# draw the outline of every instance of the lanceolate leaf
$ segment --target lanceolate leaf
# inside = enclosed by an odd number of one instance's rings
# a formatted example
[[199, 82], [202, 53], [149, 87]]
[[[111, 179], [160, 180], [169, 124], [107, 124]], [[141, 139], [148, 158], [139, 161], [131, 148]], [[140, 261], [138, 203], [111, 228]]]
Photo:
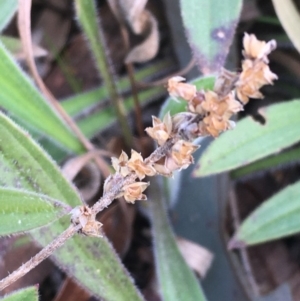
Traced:
[[265, 124], [262, 124], [250, 117], [248, 117], [238, 122], [236, 127], [232, 131], [228, 131], [216, 139], [207, 149], [199, 161], [198, 167], [195, 170], [195, 176], [205, 176], [222, 172], [246, 165], [259, 159], [278, 152], [283, 149], [292, 145], [300, 140], [300, 120], [299, 116], [300, 108], [300, 100], [291, 101], [277, 104], [259, 110], [265, 120]]
[[14, 15], [17, 9], [18, 5], [18, 0], [1, 0], [0, 3], [0, 32], [6, 27]]
[[[2, 114], [0, 116], [0, 186], [11, 188], [19, 188], [46, 195], [50, 197], [61, 201], [73, 207], [81, 204], [80, 197], [73, 188], [62, 175], [59, 169], [34, 141], [30, 138], [28, 134], [19, 129], [14, 123]], [[113, 301], [142, 300], [142, 298], [136, 291], [130, 278], [127, 277], [127, 273], [124, 269], [114, 251], [108, 242], [104, 239], [95, 239], [86, 237], [76, 236], [71, 239], [60, 249], [54, 253], [54, 257], [66, 272], [70, 274], [95, 295], [108, 301]], [[67, 228], [70, 223], [70, 218], [66, 217], [59, 220], [48, 228], [43, 228], [32, 232], [33, 237], [42, 245], [46, 245]]]
[[39, 194], [23, 190], [8, 188], [4, 188], [0, 187], [0, 235], [15, 234], [43, 226], [59, 218], [63, 215], [68, 213], [71, 209], [71, 207], [67, 205], [42, 194]]
[[160, 291], [164, 301], [204, 301], [206, 300], [200, 284], [195, 275], [186, 264], [177, 246], [174, 234], [169, 223], [165, 206], [161, 191], [156, 181], [153, 181], [150, 186], [149, 196], [151, 200], [149, 204], [150, 215], [151, 215], [154, 243], [154, 252], [157, 269], [157, 275], [160, 288]]
[[209, 74], [217, 71], [223, 66], [233, 38], [241, 9], [242, 4], [242, 0], [181, 0], [181, 10], [187, 37], [195, 58], [201, 70], [205, 74]]
[[49, 137], [53, 140], [69, 150], [77, 153], [83, 150], [81, 144], [69, 129], [67, 125], [63, 122], [47, 103], [40, 93], [21, 69], [13, 60], [0, 41], [0, 105], [12, 115], [17, 118], [20, 119], [30, 127]]
[[299, 217], [300, 213], [300, 182], [289, 186], [278, 193], [266, 201], [259, 207], [244, 221], [231, 241], [229, 245], [231, 248], [248, 245], [251, 245], [276, 239], [300, 232], [300, 221]]
[[290, 38], [298, 52], [300, 52], [300, 40], [297, 28], [298, 29], [300, 25], [300, 15], [298, 11], [298, 9], [293, 0], [272, 0], [276, 13], [279, 19], [289, 38]]
[[231, 178], [234, 179], [254, 173], [265, 171], [272, 168], [276, 168], [281, 167], [281, 168], [285, 165], [289, 166], [289, 165], [300, 161], [300, 147], [297, 147], [297, 148], [282, 152], [282, 153], [270, 156], [266, 158], [261, 159], [257, 161], [245, 166], [232, 171], [230, 174]]
[[[178, 113], [186, 111], [187, 103], [187, 101], [178, 99], [173, 99], [175, 98], [169, 97], [165, 102], [162, 107], [160, 113], [160, 118], [163, 118], [166, 113], [168, 112], [172, 115], [174, 115]], [[197, 78], [190, 82], [193, 84], [197, 87], [197, 90], [212, 90], [214, 86], [215, 81], [215, 77], [213, 76], [209, 76], [205, 77], [201, 77]]]
[[0, 300], [5, 301], [38, 301], [38, 288], [36, 287], [29, 287], [15, 292], [11, 294], [6, 296], [2, 299]]

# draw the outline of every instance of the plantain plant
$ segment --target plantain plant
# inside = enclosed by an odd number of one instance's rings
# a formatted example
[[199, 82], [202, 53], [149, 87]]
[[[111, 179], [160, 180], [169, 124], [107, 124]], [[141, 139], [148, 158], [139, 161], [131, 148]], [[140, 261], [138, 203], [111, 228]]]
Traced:
[[[199, 137], [210, 136], [216, 137], [222, 132], [234, 127], [231, 116], [242, 110], [250, 98], [261, 97], [259, 90], [263, 85], [272, 84], [277, 76], [269, 70], [267, 55], [277, 46], [275, 41], [265, 42], [257, 40], [254, 35], [245, 35], [242, 68], [241, 73], [231, 72], [223, 68], [237, 25], [242, 4], [242, 0], [181, 0], [182, 19], [195, 60], [203, 75], [187, 84], [182, 77], [176, 76], [168, 79], [168, 91], [170, 95], [161, 109], [161, 118], [153, 117], [153, 126], [146, 129], [147, 134], [158, 144], [156, 148], [146, 159], [133, 149], [129, 157], [124, 151], [116, 158], [112, 158], [114, 173], [110, 174], [111, 169], [90, 141], [92, 137], [110, 124], [118, 121], [127, 146], [132, 146], [133, 137], [127, 121], [127, 110], [134, 108], [138, 119], [141, 105], [164, 92], [161, 86], [135, 93], [124, 100], [121, 91], [136, 90], [136, 82], [167, 68], [172, 64], [168, 61], [160, 62], [138, 72], [133, 72], [133, 64], [147, 61], [153, 58], [158, 50], [159, 35], [157, 21], [145, 6], [147, 1], [107, 1], [120, 25], [123, 41], [128, 51], [125, 62], [129, 77], [117, 80], [105, 42], [95, 1], [74, 0], [75, 14], [93, 56], [104, 85], [92, 91], [75, 95], [61, 103], [56, 100], [40, 78], [33, 60], [30, 27], [31, 0], [1, 1], [0, 6], [9, 7], [10, 15], [17, 9], [19, 22], [20, 35], [28, 65], [36, 85], [20, 67], [0, 39], [0, 104], [7, 114], [0, 113], [0, 214], [0, 234], [5, 235], [17, 234], [29, 231], [31, 238], [44, 247], [39, 253], [0, 282], [1, 290], [21, 277], [50, 255], [72, 277], [95, 296], [108, 301], [144, 300], [111, 244], [101, 231], [102, 224], [96, 219], [96, 215], [107, 207], [117, 198], [122, 197], [129, 203], [148, 198], [144, 193], [150, 182], [141, 181], [147, 177], [155, 177], [151, 182], [149, 214], [153, 225], [154, 252], [159, 290], [164, 301], [195, 300], [206, 300], [201, 284], [184, 260], [178, 248], [167, 214], [164, 191], [157, 176], [171, 177], [174, 171], [184, 169], [194, 162], [192, 154], [199, 146], [192, 142]], [[234, 131], [224, 134], [213, 143], [210, 150], [200, 159], [200, 168], [195, 172], [199, 175], [207, 175], [240, 166], [246, 152], [254, 161], [296, 142], [299, 129], [295, 112], [299, 105], [298, 100], [285, 105], [286, 118], [279, 119], [280, 105], [276, 105], [264, 112], [271, 124], [262, 131], [261, 126], [250, 120], [240, 121]], [[65, 179], [57, 164], [71, 154], [77, 156], [86, 153], [91, 154], [91, 158], [106, 177], [103, 195], [92, 207], [87, 206], [74, 185]], [[73, 118], [87, 107], [93, 107], [100, 102], [110, 99], [111, 107], [75, 122]], [[32, 287], [7, 296], [3, 300], [37, 300], [36, 288]], [[131, 48], [129, 34], [147, 36], [140, 45]], [[275, 143], [266, 145], [264, 153], [258, 153], [254, 145], [268, 140], [268, 134]], [[247, 129], [251, 135], [251, 148], [244, 150], [248, 138], [242, 135]], [[225, 141], [229, 134], [234, 142], [221, 147], [214, 146]], [[9, 22], [2, 16], [0, 30]], [[262, 238], [254, 234], [251, 241], [257, 242]], [[238, 234], [235, 239], [247, 241], [245, 237]], [[289, 192], [293, 196], [298, 188], [294, 186]], [[289, 134], [284, 137], [280, 133], [288, 129]], [[291, 203], [287, 213], [294, 209]], [[246, 224], [246, 233], [252, 233]], [[281, 197], [274, 202], [283, 202]]]

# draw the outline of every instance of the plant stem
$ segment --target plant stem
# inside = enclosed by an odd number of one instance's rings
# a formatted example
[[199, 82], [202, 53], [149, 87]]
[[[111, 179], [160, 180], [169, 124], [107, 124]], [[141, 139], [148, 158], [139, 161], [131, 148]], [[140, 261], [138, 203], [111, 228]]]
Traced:
[[82, 226], [75, 226], [71, 225], [54, 240], [28, 261], [8, 276], [0, 281], [0, 291], [2, 290], [26, 274], [40, 263], [51, 255], [54, 251], [60, 247], [79, 230]]
[[106, 50], [106, 45], [104, 35], [102, 31], [101, 26], [98, 26], [98, 21], [95, 2], [91, 0], [90, 1], [82, 0], [76, 0], [75, 3], [76, 11], [80, 25], [82, 26], [82, 29], [85, 34], [92, 51], [92, 53], [95, 59], [97, 67], [100, 73], [109, 92], [111, 99], [113, 105], [116, 112], [116, 115], [121, 127], [125, 141], [128, 146], [132, 146], [132, 134], [128, 124], [125, 109], [120, 96], [117, 89], [116, 82], [115, 78], [113, 73], [109, 55]]

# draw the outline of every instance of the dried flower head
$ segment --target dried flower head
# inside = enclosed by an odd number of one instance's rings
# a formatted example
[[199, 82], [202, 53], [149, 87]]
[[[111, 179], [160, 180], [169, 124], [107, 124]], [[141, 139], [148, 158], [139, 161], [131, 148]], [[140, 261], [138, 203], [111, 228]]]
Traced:
[[156, 140], [159, 145], [163, 145], [170, 137], [172, 130], [172, 120], [169, 112], [168, 112], [162, 121], [158, 118], [154, 116], [152, 116], [153, 127], [149, 127], [145, 129], [145, 130], [149, 136]]
[[244, 35], [243, 42], [244, 49], [243, 54], [246, 59], [254, 60], [257, 59], [261, 59], [267, 62], [268, 64], [268, 60], [267, 56], [276, 48], [276, 41], [272, 40], [268, 42], [258, 40], [254, 34], [249, 34], [245, 33]]
[[149, 185], [149, 183], [143, 182], [134, 182], [134, 183], [126, 185], [123, 187], [123, 191], [122, 192], [126, 201], [130, 203], [134, 204], [136, 200], [147, 200], [147, 196], [142, 193]]
[[127, 166], [128, 161], [128, 157], [126, 153], [123, 150], [121, 154], [119, 157], [119, 158], [112, 157], [111, 159], [113, 168], [114, 168], [116, 172], [121, 174], [123, 177], [127, 176], [130, 172], [130, 171]]
[[81, 233], [86, 235], [88, 236], [97, 237], [101, 237], [103, 236], [101, 231], [102, 223], [98, 222], [96, 218], [95, 214], [93, 214], [91, 209], [87, 206], [79, 206], [74, 208], [71, 212], [71, 221], [73, 224], [75, 226], [79, 224], [82, 226], [81, 231]]
[[238, 82], [236, 84], [236, 94], [239, 100], [246, 104], [249, 100], [249, 98], [263, 98], [263, 96], [259, 90], [263, 86], [267, 84], [273, 84], [273, 81], [278, 78], [276, 74], [272, 73], [268, 65], [269, 61], [267, 56], [270, 52], [276, 48], [276, 42], [273, 40], [267, 43], [263, 41], [259, 41], [254, 35], [245, 34], [243, 42], [245, 50], [243, 52], [245, 59], [242, 63], [242, 71], [239, 78]]
[[150, 163], [146, 164], [143, 159], [143, 158], [140, 154], [133, 150], [131, 152], [131, 157], [127, 164], [128, 168], [135, 172], [140, 180], [144, 178], [146, 175], [149, 176], [153, 176], [157, 173], [156, 172], [154, 168]]
[[171, 149], [171, 152], [166, 156], [165, 165], [166, 169], [171, 172], [173, 171], [187, 168], [190, 164], [194, 162], [192, 154], [193, 153], [200, 147], [184, 140], [180, 140], [175, 143]]
[[195, 97], [196, 93], [196, 88], [195, 86], [191, 84], [184, 83], [182, 82], [186, 79], [180, 76], [176, 76], [169, 79], [168, 84], [168, 91], [171, 96], [176, 98], [179, 97], [184, 99], [188, 101], [192, 100]]

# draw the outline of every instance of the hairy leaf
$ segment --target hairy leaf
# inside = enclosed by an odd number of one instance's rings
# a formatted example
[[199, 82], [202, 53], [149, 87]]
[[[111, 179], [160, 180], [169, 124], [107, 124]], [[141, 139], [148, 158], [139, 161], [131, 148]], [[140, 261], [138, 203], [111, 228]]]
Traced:
[[259, 111], [265, 120], [265, 124], [255, 121], [252, 117], [248, 117], [238, 122], [234, 129], [223, 134], [210, 145], [198, 162], [198, 166], [195, 170], [195, 176], [205, 176], [222, 172], [246, 165], [257, 160], [280, 151], [285, 148], [290, 146], [300, 140], [300, 121], [299, 117], [300, 107], [300, 100], [295, 100], [269, 106], [260, 110]]
[[0, 105], [12, 115], [16, 118], [21, 119], [24, 123], [38, 131], [42, 134], [47, 136], [70, 151], [79, 152], [83, 150], [83, 148], [80, 143], [67, 126], [48, 104], [26, 75], [22, 71], [18, 65], [14, 62], [0, 41]]
[[[10, 120], [2, 114], [0, 114], [0, 170], [1, 176], [0, 187], [20, 188], [46, 195], [58, 200], [65, 202], [73, 207], [81, 204], [80, 198], [74, 189], [62, 175], [59, 169], [34, 141], [30, 137], [29, 135], [21, 130]], [[57, 263], [61, 265], [67, 273], [71, 275], [95, 295], [110, 301], [142, 300], [142, 298], [137, 292], [120, 261], [110, 244], [104, 239], [95, 239], [76, 236], [71, 239], [61, 248], [54, 253], [54, 257]], [[60, 219], [48, 228], [43, 228], [32, 232], [33, 237], [42, 245], [46, 245], [67, 228], [70, 223], [69, 217]]]
[[300, 182], [289, 186], [278, 193], [266, 201], [253, 212], [250, 215], [242, 224], [228, 245], [232, 248], [249, 245], [252, 245], [276, 239], [294, 234], [300, 232], [300, 221], [299, 217], [300, 213]]
[[151, 216], [154, 241], [154, 251], [157, 269], [157, 275], [161, 293], [164, 301], [205, 301], [206, 299], [204, 295], [200, 284], [197, 279], [184, 260], [179, 250], [167, 216], [167, 214], [164, 202], [161, 196], [162, 194], [156, 181], [152, 181], [149, 190], [149, 196], [152, 198], [149, 205]]
[[13, 293], [6, 296], [2, 299], [0, 300], [5, 301], [37, 301], [39, 300], [38, 295], [38, 287], [30, 287], [23, 289], [13, 292]]
[[18, 0], [1, 0], [0, 3], [0, 32], [7, 26], [16, 12], [18, 5]]
[[18, 189], [6, 188], [0, 187], [0, 235], [14, 234], [34, 229], [50, 223], [59, 218], [63, 215], [68, 213], [72, 209], [69, 206], [42, 194], [39, 194]]
[[180, 0], [183, 21], [188, 41], [192, 49], [194, 56], [201, 71], [205, 74], [210, 74], [216, 72], [223, 66], [233, 38], [240, 13], [242, 4], [242, 0], [187, 0]]
[[245, 166], [232, 171], [230, 174], [232, 179], [236, 179], [250, 174], [267, 170], [271, 168], [282, 167], [282, 165], [291, 164], [295, 163], [300, 161], [300, 147], [297, 147], [297, 148], [274, 155], [264, 158]]

